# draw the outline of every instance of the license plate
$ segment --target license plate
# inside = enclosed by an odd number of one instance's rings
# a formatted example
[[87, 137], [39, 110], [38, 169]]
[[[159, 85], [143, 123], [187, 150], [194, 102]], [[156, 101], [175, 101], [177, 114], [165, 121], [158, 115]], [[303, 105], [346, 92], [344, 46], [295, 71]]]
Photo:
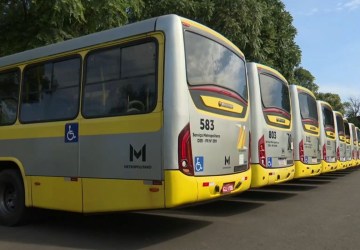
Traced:
[[317, 163], [318, 162], [316, 157], [312, 157], [312, 163]]
[[286, 164], [286, 159], [279, 158], [278, 161], [279, 166], [282, 167], [280, 166], [285, 166]]
[[225, 183], [222, 188], [222, 191], [220, 192], [225, 193], [229, 193], [233, 191], [234, 189], [234, 182], [230, 182], [232, 183]]

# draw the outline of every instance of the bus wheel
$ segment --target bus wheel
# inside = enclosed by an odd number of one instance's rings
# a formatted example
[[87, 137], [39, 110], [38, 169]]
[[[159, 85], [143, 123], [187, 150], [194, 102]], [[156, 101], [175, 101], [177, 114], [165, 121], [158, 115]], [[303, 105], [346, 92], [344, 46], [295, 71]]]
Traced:
[[24, 217], [26, 208], [25, 207], [25, 195], [23, 183], [21, 176], [18, 171], [11, 169], [7, 169], [0, 172], [0, 224], [8, 226], [13, 226], [17, 225], [21, 223]]

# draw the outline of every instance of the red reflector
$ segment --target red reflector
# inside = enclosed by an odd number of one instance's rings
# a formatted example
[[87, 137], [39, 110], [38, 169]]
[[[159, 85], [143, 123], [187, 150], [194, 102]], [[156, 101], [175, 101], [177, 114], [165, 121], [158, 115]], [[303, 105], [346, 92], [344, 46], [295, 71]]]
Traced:
[[271, 171], [269, 174], [270, 176], [274, 174], [272, 173]]
[[246, 175], [245, 180], [248, 180], [248, 177]]
[[160, 189], [156, 187], [153, 187], [149, 188], [149, 191], [152, 192], [158, 192], [159, 190]]
[[208, 187], [209, 186], [209, 182], [203, 182], [203, 187]]

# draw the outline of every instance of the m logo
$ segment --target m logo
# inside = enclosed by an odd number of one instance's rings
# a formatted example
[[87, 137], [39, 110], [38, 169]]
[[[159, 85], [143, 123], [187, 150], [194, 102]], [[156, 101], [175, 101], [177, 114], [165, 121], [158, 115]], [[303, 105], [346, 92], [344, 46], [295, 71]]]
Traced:
[[226, 157], [225, 155], [225, 165], [230, 165], [230, 156]]
[[137, 160], [138, 159], [141, 157], [141, 159], [144, 163], [146, 160], [146, 144], [144, 144], [142, 148], [138, 151], [137, 152], [131, 144], [130, 145], [130, 161], [133, 162], [134, 160], [134, 156]]

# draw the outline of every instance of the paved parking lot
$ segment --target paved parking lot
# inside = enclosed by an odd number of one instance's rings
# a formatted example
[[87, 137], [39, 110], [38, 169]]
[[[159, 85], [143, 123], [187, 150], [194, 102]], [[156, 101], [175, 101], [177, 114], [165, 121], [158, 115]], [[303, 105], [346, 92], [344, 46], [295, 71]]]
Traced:
[[180, 209], [143, 212], [85, 216], [66, 213], [43, 211], [37, 212], [32, 222], [21, 227], [12, 228], [0, 227], [0, 249], [161, 249], [320, 249], [360, 249], [360, 169], [355, 168], [323, 175], [309, 179], [296, 180], [291, 182], [265, 188], [248, 191], [242, 194], [205, 204]]

